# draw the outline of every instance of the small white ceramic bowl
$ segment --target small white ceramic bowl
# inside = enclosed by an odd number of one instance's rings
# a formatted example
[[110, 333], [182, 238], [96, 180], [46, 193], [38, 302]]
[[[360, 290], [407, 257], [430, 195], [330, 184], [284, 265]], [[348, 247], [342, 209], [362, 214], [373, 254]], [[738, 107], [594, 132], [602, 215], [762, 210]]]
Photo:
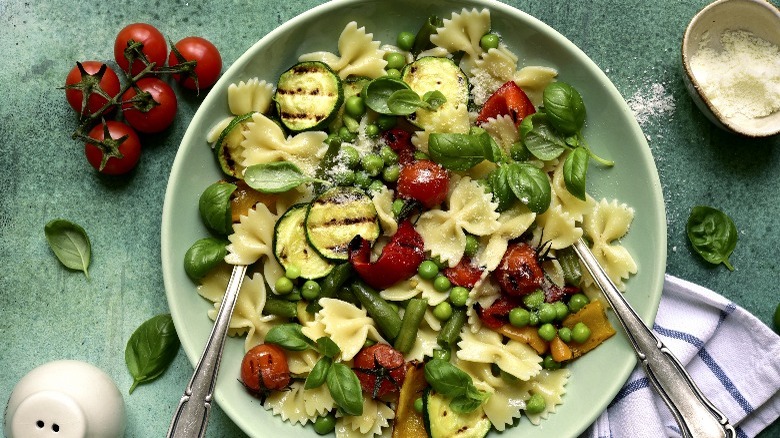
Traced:
[[700, 110], [716, 125], [724, 130], [749, 137], [767, 137], [780, 133], [780, 111], [776, 111], [767, 116], [758, 118], [736, 117], [729, 117], [706, 96], [691, 67], [691, 61], [699, 49], [702, 38], [710, 37], [712, 49], [718, 50], [720, 34], [728, 30], [742, 30], [751, 32], [755, 36], [780, 47], [780, 10], [766, 0], [718, 0], [708, 5], [695, 15], [685, 31], [682, 43], [682, 52], [683, 76], [689, 93]]

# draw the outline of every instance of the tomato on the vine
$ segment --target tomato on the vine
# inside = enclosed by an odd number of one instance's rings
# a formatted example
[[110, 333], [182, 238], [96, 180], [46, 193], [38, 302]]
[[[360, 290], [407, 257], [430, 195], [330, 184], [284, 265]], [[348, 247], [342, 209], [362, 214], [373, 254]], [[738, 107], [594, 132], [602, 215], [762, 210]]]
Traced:
[[[107, 143], [101, 146], [88, 141], [85, 145], [85, 154], [88, 161], [93, 167], [102, 173], [110, 175], [119, 175], [127, 173], [135, 167], [140, 157], [141, 145], [139, 137], [131, 127], [123, 123], [115, 121], [106, 121], [105, 124], [98, 124], [90, 130], [88, 136], [96, 140]], [[105, 137], [108, 132], [108, 141]]]
[[285, 389], [290, 383], [291, 378], [288, 364], [286, 354], [281, 348], [273, 344], [261, 344], [254, 347], [247, 352], [242, 360], [240, 372], [241, 380], [248, 391], [256, 395], [261, 396], [265, 395], [268, 391], [274, 390], [279, 391]]
[[355, 356], [353, 361], [355, 373], [360, 381], [362, 389], [374, 399], [397, 396], [406, 376], [406, 364], [403, 354], [388, 344], [379, 343], [372, 346], [362, 348]]
[[134, 87], [129, 88], [122, 96], [122, 108], [125, 119], [135, 129], [143, 133], [157, 133], [169, 127], [175, 118], [177, 110], [177, 98], [175, 92], [166, 82], [154, 77], [146, 77], [137, 81]]
[[146, 64], [139, 58], [138, 54], [130, 54], [133, 59], [132, 69], [130, 63], [124, 52], [128, 47], [130, 41], [141, 44], [140, 50], [150, 63], [155, 63], [155, 70], [164, 66], [168, 55], [168, 45], [165, 37], [159, 30], [150, 24], [142, 23], [133, 23], [123, 28], [117, 35], [114, 46], [114, 54], [117, 64], [125, 71], [129, 71], [134, 76], [138, 74], [146, 68]]
[[222, 67], [222, 59], [219, 51], [216, 46], [204, 38], [192, 36], [184, 38], [174, 45], [175, 50], [171, 51], [168, 60], [169, 67], [173, 67], [188, 61], [195, 61], [196, 64], [192, 73], [174, 74], [174, 79], [180, 82], [183, 87], [194, 90], [201, 88], [208, 88], [216, 83], [220, 75]]
[[[114, 98], [120, 91], [121, 85], [117, 74], [107, 65], [98, 61], [85, 61], [76, 65], [67, 75], [65, 92], [67, 100], [71, 107], [80, 114], [89, 115], [97, 112], [108, 102], [108, 98]], [[86, 99], [86, 108], [83, 107]]]

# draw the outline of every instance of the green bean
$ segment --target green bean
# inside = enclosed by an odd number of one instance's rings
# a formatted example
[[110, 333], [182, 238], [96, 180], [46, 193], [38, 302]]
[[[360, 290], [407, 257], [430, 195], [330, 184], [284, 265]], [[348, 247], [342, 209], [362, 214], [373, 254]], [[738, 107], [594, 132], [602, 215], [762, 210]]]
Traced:
[[405, 311], [400, 330], [394, 344], [394, 348], [404, 354], [409, 352], [413, 346], [417, 336], [418, 329], [428, 307], [426, 299], [413, 298], [408, 303]]
[[352, 274], [352, 267], [350, 263], [342, 263], [335, 266], [332, 270], [322, 281], [320, 295], [322, 297], [335, 297], [337, 293], [348, 280]]
[[453, 311], [451, 316], [444, 325], [438, 335], [437, 340], [440, 345], [445, 348], [450, 348], [455, 344], [466, 321], [467, 317], [465, 308], [458, 308]]
[[556, 251], [556, 258], [559, 262], [563, 271], [565, 283], [569, 285], [576, 286], [580, 283], [582, 274], [578, 256], [577, 255], [572, 247], [569, 247]]
[[416, 57], [419, 53], [432, 47], [433, 45], [430, 40], [430, 36], [436, 33], [438, 28], [443, 26], [443, 21], [435, 15], [431, 15], [426, 20], [421, 27], [415, 37], [414, 43], [411, 50], [412, 54]]
[[268, 297], [262, 312], [265, 315], [271, 315], [280, 316], [288, 318], [297, 318], [297, 303], [281, 299], [279, 299]]
[[402, 322], [397, 312], [393, 310], [392, 306], [380, 296], [378, 292], [363, 282], [357, 281], [351, 285], [351, 291], [355, 295], [367, 312], [377, 324], [379, 330], [385, 338], [392, 341], [396, 339], [400, 331]]

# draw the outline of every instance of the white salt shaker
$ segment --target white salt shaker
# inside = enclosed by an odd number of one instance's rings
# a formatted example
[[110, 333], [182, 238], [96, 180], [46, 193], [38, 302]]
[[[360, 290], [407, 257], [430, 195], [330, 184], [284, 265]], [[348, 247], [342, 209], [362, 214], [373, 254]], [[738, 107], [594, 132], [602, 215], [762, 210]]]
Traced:
[[124, 436], [126, 416], [123, 398], [113, 380], [104, 372], [91, 364], [74, 360], [59, 360], [44, 364], [32, 370], [19, 381], [12, 392], [6, 409], [4, 423], [4, 433], [7, 438], [35, 438], [39, 437], [74, 438], [115, 438]]

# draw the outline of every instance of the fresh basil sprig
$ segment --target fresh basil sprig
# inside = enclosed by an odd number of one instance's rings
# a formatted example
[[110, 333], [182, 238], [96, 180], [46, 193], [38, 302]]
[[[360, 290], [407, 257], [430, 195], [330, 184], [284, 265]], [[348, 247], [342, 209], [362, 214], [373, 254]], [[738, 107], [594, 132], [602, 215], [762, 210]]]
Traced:
[[232, 232], [232, 213], [230, 200], [233, 192], [237, 189], [236, 185], [223, 181], [219, 181], [212, 184], [204, 190], [199, 199], [199, 211], [203, 222], [209, 229], [218, 234], [225, 236]]
[[584, 201], [586, 198], [586, 177], [589, 159], [587, 151], [582, 147], [577, 147], [565, 158], [563, 172], [564, 182], [568, 191], [577, 198]]
[[336, 404], [346, 415], [358, 416], [363, 414], [363, 397], [361, 384], [357, 376], [353, 370], [342, 363], [337, 362], [332, 364], [327, 373], [326, 380], [326, 384], [333, 399]]
[[320, 183], [327, 183], [327, 181], [322, 180], [311, 177], [305, 174], [293, 163], [284, 161], [279, 162], [265, 163], [253, 165], [246, 168], [244, 172], [244, 181], [252, 188], [263, 193], [282, 193], [292, 189], [302, 184], [315, 182]]
[[555, 129], [564, 135], [576, 135], [582, 128], [584, 124], [586, 116], [586, 111], [583, 100], [579, 92], [573, 87], [567, 83], [563, 82], [552, 82], [543, 90], [543, 105], [548, 116], [550, 122]]
[[543, 213], [550, 205], [552, 193], [549, 178], [542, 170], [528, 163], [519, 163], [515, 162], [502, 165], [495, 169], [488, 178], [494, 198], [498, 203], [498, 211], [504, 211], [511, 207], [518, 200], [528, 207], [532, 212]]
[[431, 133], [428, 142], [429, 155], [432, 159], [447, 169], [458, 171], [466, 171], [487, 159], [496, 163], [503, 159], [503, 154], [490, 136], [488, 132], [481, 128], [472, 128], [468, 134], [450, 133]]
[[388, 105], [388, 101], [391, 95], [399, 91], [407, 90], [411, 91], [410, 87], [403, 81], [399, 79], [386, 76], [382, 76], [371, 81], [362, 89], [362, 96], [366, 105], [373, 110], [381, 114], [393, 114]]
[[688, 238], [696, 252], [709, 262], [715, 264], [723, 263], [732, 272], [734, 268], [728, 258], [734, 250], [738, 239], [738, 232], [732, 219], [725, 213], [712, 207], [706, 206], [694, 206], [691, 211], [686, 226]]
[[387, 99], [387, 106], [391, 115], [409, 115], [421, 108], [432, 111], [436, 109], [446, 102], [446, 97], [440, 91], [436, 90], [427, 92], [422, 98], [414, 91], [410, 89], [394, 91]]
[[433, 359], [425, 365], [424, 371], [426, 380], [435, 391], [446, 397], [451, 398], [450, 407], [454, 412], [463, 414], [471, 412], [478, 408], [482, 403], [488, 399], [490, 393], [479, 390], [475, 387], [470, 376], [449, 362], [441, 359]]
[[170, 314], [160, 314], [146, 321], [137, 328], [128, 340], [125, 351], [125, 360], [129, 371], [134, 380], [129, 390], [130, 395], [139, 384], [150, 382], [159, 377], [173, 361], [179, 349], [180, 343]]
[[73, 270], [82, 271], [88, 279], [89, 277], [88, 269], [91, 259], [91, 245], [90, 240], [84, 229], [80, 226], [74, 223], [64, 219], [55, 219], [50, 221], [45, 225], [44, 230], [45, 236], [50, 247], [59, 261], [66, 267]]
[[224, 259], [227, 254], [227, 246], [229, 242], [225, 240], [213, 237], [206, 237], [198, 240], [189, 248], [185, 254], [184, 261], [184, 268], [186, 273], [193, 281], [197, 281], [205, 276], [214, 268], [224, 262]]
[[302, 325], [295, 323], [287, 323], [273, 327], [266, 335], [265, 342], [275, 344], [285, 349], [293, 351], [302, 351], [311, 348], [317, 350], [317, 344], [302, 333]]

